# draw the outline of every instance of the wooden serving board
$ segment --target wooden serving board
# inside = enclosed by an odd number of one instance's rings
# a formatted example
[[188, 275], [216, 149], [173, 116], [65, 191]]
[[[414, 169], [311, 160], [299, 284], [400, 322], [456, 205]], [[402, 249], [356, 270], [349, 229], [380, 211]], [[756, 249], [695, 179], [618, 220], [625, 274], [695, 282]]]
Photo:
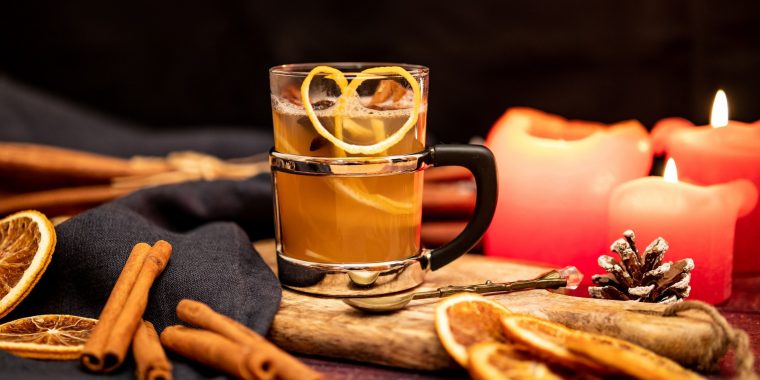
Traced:
[[[339, 300], [310, 296], [284, 289], [280, 309], [274, 319], [269, 336], [274, 343], [286, 350], [299, 353], [352, 360], [412, 369], [435, 370], [456, 367], [440, 343], [434, 328], [434, 309], [436, 300], [415, 301], [402, 311], [383, 315], [368, 315], [351, 308]], [[662, 317], [663, 305], [601, 300], [573, 297], [542, 290], [488, 296], [516, 313], [525, 313], [555, 321], [582, 330], [598, 332], [632, 341], [689, 366], [694, 366], [709, 348], [715, 332], [705, 316], [688, 314], [684, 317]], [[421, 289], [434, 289], [442, 286], [481, 283], [487, 280], [506, 281], [532, 278], [546, 271], [544, 267], [474, 255], [466, 255], [442, 269], [429, 273]], [[256, 248], [272, 268], [277, 269], [273, 241], [255, 243]]]

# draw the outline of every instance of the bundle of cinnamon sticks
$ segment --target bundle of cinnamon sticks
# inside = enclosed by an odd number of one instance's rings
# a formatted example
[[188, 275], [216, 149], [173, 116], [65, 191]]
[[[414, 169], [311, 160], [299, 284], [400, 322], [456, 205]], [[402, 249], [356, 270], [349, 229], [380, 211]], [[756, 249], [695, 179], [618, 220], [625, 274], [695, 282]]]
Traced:
[[155, 330], [150, 322], [143, 321], [142, 317], [147, 305], [150, 289], [154, 281], [167, 265], [172, 253], [172, 247], [168, 242], [161, 240], [151, 246], [146, 243], [139, 243], [135, 245], [100, 315], [97, 323], [84, 347], [80, 360], [83, 366], [90, 371], [103, 373], [110, 372], [121, 366], [131, 343], [137, 361], [138, 379], [172, 379], [171, 366], [161, 347]]
[[214, 311], [207, 305], [197, 301], [183, 300], [177, 305], [177, 316], [183, 321], [198, 327], [170, 326], [159, 335], [151, 322], [142, 320], [147, 304], [151, 286], [166, 266], [172, 254], [172, 246], [162, 239], [151, 246], [146, 243], [139, 243], [134, 246], [118, 279], [83, 350], [80, 360], [84, 368], [92, 372], [108, 373], [123, 365], [130, 343], [136, 363], [138, 380], [172, 380], [172, 366], [164, 351], [163, 346], [192, 360], [224, 372], [238, 379], [251, 380], [255, 379], [312, 380], [322, 379], [322, 376], [292, 356], [281, 350], [244, 325]]
[[212, 156], [195, 152], [175, 152], [163, 157], [135, 157], [128, 159], [56, 147], [34, 144], [0, 142], [0, 215], [27, 209], [36, 209], [51, 217], [75, 214], [144, 187], [198, 180], [228, 179], [242, 180], [267, 171], [269, 166], [266, 157], [254, 157], [229, 161], [224, 161]]
[[242, 324], [214, 311], [208, 306], [200, 302], [184, 299], [177, 305], [177, 315], [183, 321], [199, 327], [199, 329], [177, 325], [168, 327], [161, 333], [160, 338], [164, 346], [181, 355], [224, 372], [238, 379], [248, 379], [316, 380], [323, 379], [322, 375], [316, 372]]

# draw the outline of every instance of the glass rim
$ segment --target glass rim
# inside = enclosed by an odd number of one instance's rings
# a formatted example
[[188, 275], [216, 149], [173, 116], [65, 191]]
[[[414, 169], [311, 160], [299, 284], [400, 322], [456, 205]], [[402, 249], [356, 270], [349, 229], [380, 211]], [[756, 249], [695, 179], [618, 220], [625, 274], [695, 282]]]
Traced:
[[[398, 66], [408, 71], [413, 77], [418, 78], [426, 77], [429, 73], [429, 68], [422, 65], [402, 63], [382, 62], [353, 62], [348, 61], [344, 62], [315, 62], [277, 65], [269, 69], [270, 75], [284, 76], [289, 77], [306, 77], [314, 67], [322, 65], [336, 68], [344, 72], [345, 76], [351, 78], [366, 68], [388, 66]], [[397, 74], [387, 75], [390, 77], [400, 76]], [[327, 74], [318, 74], [322, 76]]]

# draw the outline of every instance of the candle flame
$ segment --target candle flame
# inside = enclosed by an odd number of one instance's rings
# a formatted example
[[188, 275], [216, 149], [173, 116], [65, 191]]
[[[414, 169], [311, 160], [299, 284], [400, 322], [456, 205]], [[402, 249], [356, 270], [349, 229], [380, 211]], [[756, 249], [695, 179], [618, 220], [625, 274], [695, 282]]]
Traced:
[[710, 123], [713, 128], [718, 128], [727, 126], [729, 118], [728, 113], [728, 104], [726, 95], [723, 90], [718, 90], [715, 96], [712, 108], [711, 115]]
[[666, 164], [663, 176], [666, 182], [677, 183], [678, 181], [678, 177], [677, 168], [675, 162], [673, 158], [669, 158]]

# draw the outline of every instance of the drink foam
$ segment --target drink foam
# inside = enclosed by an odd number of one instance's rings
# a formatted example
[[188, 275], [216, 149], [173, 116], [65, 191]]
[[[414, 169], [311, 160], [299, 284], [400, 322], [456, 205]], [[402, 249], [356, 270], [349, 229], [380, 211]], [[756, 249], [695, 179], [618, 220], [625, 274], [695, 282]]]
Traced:
[[[368, 103], [371, 97], [361, 97], [353, 96], [348, 101], [343, 116], [354, 118], [363, 118], [372, 117], [383, 118], [406, 117], [410, 115], [413, 103], [411, 99], [401, 99], [397, 104], [404, 107], [400, 109], [380, 110], [366, 107], [363, 103]], [[277, 113], [286, 115], [299, 116], [306, 116], [306, 111], [303, 107], [299, 106], [284, 98], [273, 95], [271, 95], [272, 107]], [[336, 104], [333, 105], [328, 108], [314, 111], [317, 117], [330, 117], [335, 115]], [[427, 108], [427, 104], [420, 104], [420, 108], [419, 112], [425, 112]], [[319, 100], [328, 100], [337, 103], [336, 96]]]

